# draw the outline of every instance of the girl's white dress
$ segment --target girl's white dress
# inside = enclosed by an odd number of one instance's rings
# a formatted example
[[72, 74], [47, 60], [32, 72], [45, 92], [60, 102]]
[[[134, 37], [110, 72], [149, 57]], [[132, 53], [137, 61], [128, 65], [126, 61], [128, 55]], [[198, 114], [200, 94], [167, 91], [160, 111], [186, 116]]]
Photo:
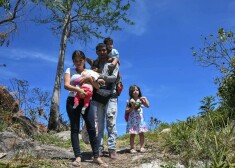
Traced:
[[146, 126], [146, 124], [144, 120], [143, 112], [143, 108], [142, 107], [140, 112], [133, 110], [133, 111], [129, 113], [129, 118], [127, 123], [126, 132], [126, 133], [133, 134], [138, 134], [143, 132], [147, 132], [148, 130]]

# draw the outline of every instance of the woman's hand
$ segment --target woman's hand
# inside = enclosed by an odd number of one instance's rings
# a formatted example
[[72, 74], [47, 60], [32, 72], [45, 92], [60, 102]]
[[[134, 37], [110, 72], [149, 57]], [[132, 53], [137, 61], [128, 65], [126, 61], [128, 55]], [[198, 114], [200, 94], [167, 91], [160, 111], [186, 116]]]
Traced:
[[80, 98], [84, 98], [87, 94], [85, 90], [83, 89], [78, 88], [77, 94], [78, 93], [80, 97]]

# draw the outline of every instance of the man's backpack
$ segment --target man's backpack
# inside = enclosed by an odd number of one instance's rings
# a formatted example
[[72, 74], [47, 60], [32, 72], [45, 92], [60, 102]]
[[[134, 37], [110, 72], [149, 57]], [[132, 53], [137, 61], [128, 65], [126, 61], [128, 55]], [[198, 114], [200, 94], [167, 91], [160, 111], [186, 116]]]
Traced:
[[119, 97], [123, 89], [122, 77], [121, 76], [119, 71], [118, 74], [116, 82], [116, 92]]

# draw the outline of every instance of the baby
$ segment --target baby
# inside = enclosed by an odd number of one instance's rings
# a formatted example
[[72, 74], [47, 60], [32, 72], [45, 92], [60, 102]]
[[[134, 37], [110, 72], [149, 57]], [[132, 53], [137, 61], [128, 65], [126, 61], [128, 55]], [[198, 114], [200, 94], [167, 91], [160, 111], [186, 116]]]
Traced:
[[[74, 79], [70, 80], [72, 81], [72, 85], [74, 85], [81, 88], [82, 89], [84, 89], [87, 95], [83, 98], [84, 100], [84, 105], [81, 111], [82, 114], [84, 114], [86, 109], [89, 105], [90, 100], [93, 94], [93, 86], [89, 83], [83, 83], [82, 86], [80, 82], [82, 78], [88, 76], [92, 76], [93, 79], [96, 80], [98, 79], [99, 75], [97, 72], [90, 70], [86, 70], [88, 71], [84, 71], [80, 74], [82, 75], [78, 74], [73, 76]], [[73, 108], [75, 109], [79, 104], [79, 101], [81, 98], [77, 92], [74, 98], [74, 104]]]

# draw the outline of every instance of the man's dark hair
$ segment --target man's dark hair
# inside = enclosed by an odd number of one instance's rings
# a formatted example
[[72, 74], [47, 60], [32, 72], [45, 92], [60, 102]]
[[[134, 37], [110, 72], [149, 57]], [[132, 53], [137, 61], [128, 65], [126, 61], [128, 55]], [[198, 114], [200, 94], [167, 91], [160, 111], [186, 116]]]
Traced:
[[104, 43], [100, 43], [96, 46], [96, 50], [99, 50], [97, 49], [105, 47], [106, 49], [106, 45]]

